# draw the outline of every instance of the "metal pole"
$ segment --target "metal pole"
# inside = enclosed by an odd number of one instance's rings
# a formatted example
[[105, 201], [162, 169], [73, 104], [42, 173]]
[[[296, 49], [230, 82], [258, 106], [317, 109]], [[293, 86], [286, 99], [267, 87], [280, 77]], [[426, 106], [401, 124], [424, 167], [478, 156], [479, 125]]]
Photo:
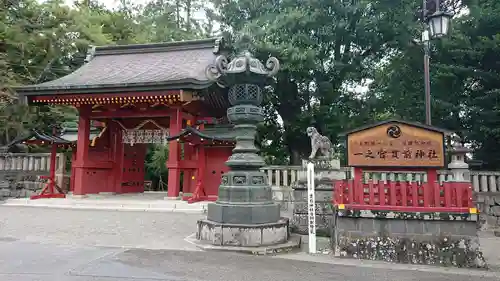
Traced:
[[[431, 106], [430, 83], [430, 43], [428, 40], [431, 38], [427, 38], [427, 42], [423, 41], [424, 55], [424, 77], [425, 99], [425, 125], [431, 125]], [[426, 17], [427, 15], [427, 0], [423, 0], [422, 15], [422, 21], [427, 29]], [[436, 0], [436, 4], [439, 2]]]
[[424, 67], [425, 99], [425, 124], [427, 125], [431, 125], [431, 103], [430, 82], [430, 51], [429, 42], [424, 42]]

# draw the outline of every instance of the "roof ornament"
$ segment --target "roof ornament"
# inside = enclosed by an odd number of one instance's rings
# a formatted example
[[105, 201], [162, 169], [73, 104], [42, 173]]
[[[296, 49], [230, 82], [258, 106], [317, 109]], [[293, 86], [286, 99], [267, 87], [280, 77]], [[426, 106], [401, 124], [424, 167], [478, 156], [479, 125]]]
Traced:
[[222, 37], [220, 37], [216, 39], [214, 43], [213, 52], [215, 54], [219, 54], [222, 48], [223, 48], [224, 42], [224, 38]]
[[268, 82], [266, 78], [270, 78], [276, 75], [280, 69], [280, 65], [278, 59], [274, 57], [269, 57], [264, 65], [253, 55], [254, 45], [252, 38], [249, 34], [248, 30], [245, 30], [236, 41], [235, 44], [236, 49], [241, 51], [230, 61], [225, 55], [219, 55], [216, 59], [214, 64], [209, 66], [206, 72], [208, 79], [215, 81], [223, 85], [246, 84], [265, 84]]
[[91, 61], [94, 57], [96, 52], [96, 46], [92, 45], [90, 45], [88, 50], [87, 52], [86, 59], [85, 57], [84, 63], [87, 63]]

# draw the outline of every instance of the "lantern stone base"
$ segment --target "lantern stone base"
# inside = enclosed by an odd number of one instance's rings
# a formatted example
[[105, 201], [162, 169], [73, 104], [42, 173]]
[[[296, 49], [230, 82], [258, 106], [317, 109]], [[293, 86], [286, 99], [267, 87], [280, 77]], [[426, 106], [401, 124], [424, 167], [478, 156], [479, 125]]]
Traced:
[[198, 221], [198, 226], [196, 234], [196, 240], [193, 243], [205, 249], [227, 250], [247, 252], [263, 252], [267, 253], [293, 249], [300, 246], [300, 237], [291, 239], [289, 227], [289, 222], [287, 218], [282, 218], [275, 223], [259, 224], [233, 224], [219, 223], [204, 219]]
[[246, 205], [224, 204], [218, 203], [213, 203], [207, 205], [207, 219], [216, 223], [243, 224], [264, 224], [277, 222], [280, 218], [280, 209], [279, 205], [274, 203], [268, 204], [250, 204]]

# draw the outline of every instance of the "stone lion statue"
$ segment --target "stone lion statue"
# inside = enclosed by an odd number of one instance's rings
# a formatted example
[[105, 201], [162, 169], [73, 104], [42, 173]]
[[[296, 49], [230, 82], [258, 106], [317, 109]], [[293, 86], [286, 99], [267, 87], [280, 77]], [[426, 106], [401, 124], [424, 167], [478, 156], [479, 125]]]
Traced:
[[323, 156], [328, 157], [332, 156], [334, 152], [333, 149], [332, 144], [328, 137], [322, 135], [313, 127], [308, 127], [306, 130], [307, 136], [311, 138], [311, 145], [312, 149], [311, 153], [309, 157], [311, 159], [315, 158], [318, 151], [319, 150]]

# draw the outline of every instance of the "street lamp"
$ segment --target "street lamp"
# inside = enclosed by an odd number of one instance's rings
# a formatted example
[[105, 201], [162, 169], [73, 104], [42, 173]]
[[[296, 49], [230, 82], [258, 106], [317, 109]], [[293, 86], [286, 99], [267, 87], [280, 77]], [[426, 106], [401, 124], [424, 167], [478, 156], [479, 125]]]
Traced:
[[425, 91], [425, 117], [426, 125], [431, 125], [431, 106], [430, 83], [430, 72], [429, 68], [430, 60], [430, 39], [437, 39], [447, 35], [449, 31], [449, 28], [452, 15], [446, 12], [440, 11], [440, 5], [439, 0], [435, 0], [435, 4], [436, 10], [432, 15], [427, 15], [427, 0], [423, 0], [423, 18], [426, 23], [426, 29], [422, 33], [422, 41], [424, 49], [424, 69]]
[[447, 35], [449, 30], [450, 23], [452, 16], [452, 14], [440, 11], [438, 11], [433, 14], [429, 16], [428, 15], [427, 21], [431, 38], [440, 38]]

